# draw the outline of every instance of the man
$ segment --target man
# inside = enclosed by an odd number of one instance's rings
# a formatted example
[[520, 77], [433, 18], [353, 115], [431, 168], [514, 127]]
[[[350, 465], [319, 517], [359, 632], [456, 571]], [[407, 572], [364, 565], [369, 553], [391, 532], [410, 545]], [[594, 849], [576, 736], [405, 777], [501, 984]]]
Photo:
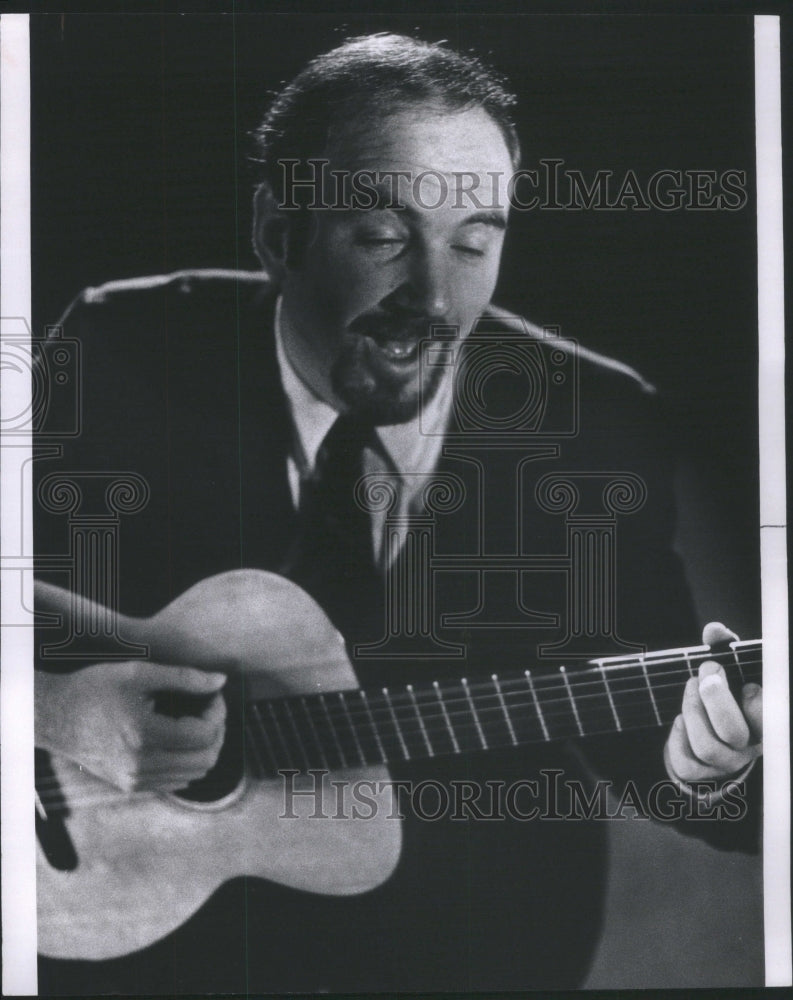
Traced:
[[[681, 569], [672, 549], [671, 468], [650, 386], [619, 363], [580, 351], [574, 388], [578, 433], [531, 424], [512, 434], [527, 371], [501, 381], [491, 419], [508, 432], [479, 436], [461, 408], [474, 353], [518, 336], [541, 372], [550, 372], [556, 347], [525, 324], [491, 307], [508, 217], [505, 182], [519, 165], [519, 147], [504, 86], [475, 60], [397, 35], [355, 39], [314, 61], [277, 97], [259, 133], [264, 178], [256, 193], [254, 243], [264, 270], [259, 275], [207, 272], [122, 282], [84, 293], [67, 314], [64, 327], [84, 348], [86, 430], [64, 457], [68, 470], [134, 470], [152, 487], [148, 507], [125, 523], [119, 570], [119, 605], [127, 614], [150, 615], [196, 582], [233, 567], [258, 567], [291, 576], [316, 598], [346, 639], [362, 687], [386, 687], [412, 676], [480, 676], [534, 665], [538, 649], [561, 639], [566, 607], [565, 578], [557, 572], [478, 572], [477, 556], [508, 557], [518, 532], [522, 558], [558, 553], [565, 526], [547, 504], [514, 506], [514, 493], [539, 498], [549, 477], [628, 475], [643, 497], [618, 526], [613, 641], [668, 648], [694, 641], [696, 629]], [[604, 830], [594, 822], [487, 820], [470, 811], [462, 821], [407, 816], [400, 865], [385, 885], [360, 896], [324, 898], [257, 881], [228, 883], [186, 926], [140, 955], [98, 963], [42, 962], [40, 983], [47, 992], [450, 990], [570, 987], [581, 983], [597, 939], [605, 870]], [[224, 672], [129, 659], [37, 676], [37, 744], [71, 758], [121, 789], [180, 787], [213, 767], [225, 737]], [[744, 778], [760, 750], [759, 688], [748, 684], [736, 702], [716, 661], [707, 661], [690, 681], [665, 747], [644, 736], [593, 742], [590, 758], [602, 772], [646, 784], [667, 774], [684, 783]], [[445, 643], [446, 657], [405, 653], [385, 660], [371, 653], [382, 637], [388, 584], [405, 573], [411, 518], [427, 514], [427, 484], [459, 484], [462, 502], [433, 521], [433, 556], [447, 560], [437, 582], [429, 638]], [[549, 742], [538, 749], [452, 756], [392, 767], [395, 778], [507, 783], [554, 771], [587, 781], [577, 748]], [[345, 466], [393, 486], [392, 510], [369, 510], [362, 526], [352, 503], [338, 513], [354, 480], [328, 487], [334, 468]], [[201, 708], [174, 718], [159, 711], [157, 694], [166, 689], [200, 696]], [[63, 548], [62, 522], [39, 514], [39, 552]], [[424, 345], [441, 331], [443, 363], [429, 364]], [[724, 627], [710, 626], [704, 641], [715, 646], [733, 637]], [[39, 494], [43, 497], [53, 464], [41, 461]], [[713, 839], [725, 834], [702, 822], [697, 831]]]

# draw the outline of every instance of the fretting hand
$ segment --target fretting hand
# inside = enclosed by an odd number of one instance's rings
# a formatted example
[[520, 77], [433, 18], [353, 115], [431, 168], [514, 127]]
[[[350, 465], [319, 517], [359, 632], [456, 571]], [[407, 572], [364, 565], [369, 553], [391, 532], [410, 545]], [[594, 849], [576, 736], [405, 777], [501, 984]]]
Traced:
[[[723, 667], [715, 661], [707, 660], [699, 667], [698, 676], [687, 681], [682, 704], [682, 713], [676, 717], [666, 743], [664, 758], [669, 775], [686, 783], [721, 781], [741, 775], [762, 752], [762, 689], [758, 684], [748, 683], [743, 686], [739, 703], [730, 691]], [[737, 639], [736, 635], [719, 623], [710, 623], [703, 631], [703, 644], [714, 648]]]

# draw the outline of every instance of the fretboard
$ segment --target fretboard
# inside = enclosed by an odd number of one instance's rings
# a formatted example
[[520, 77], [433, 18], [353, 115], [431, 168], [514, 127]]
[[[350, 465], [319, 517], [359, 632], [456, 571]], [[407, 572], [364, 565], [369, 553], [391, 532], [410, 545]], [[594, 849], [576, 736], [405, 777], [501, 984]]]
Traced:
[[758, 640], [731, 643], [728, 651], [713, 654], [707, 647], [666, 650], [642, 655], [591, 660], [583, 667], [514, 671], [487, 676], [429, 681], [387, 688], [350, 690], [258, 701], [248, 705], [246, 727], [253, 758], [264, 776], [287, 768], [332, 770], [474, 752], [669, 725], [680, 710], [684, 686], [705, 659], [721, 662], [732, 685], [761, 680], [761, 644]]

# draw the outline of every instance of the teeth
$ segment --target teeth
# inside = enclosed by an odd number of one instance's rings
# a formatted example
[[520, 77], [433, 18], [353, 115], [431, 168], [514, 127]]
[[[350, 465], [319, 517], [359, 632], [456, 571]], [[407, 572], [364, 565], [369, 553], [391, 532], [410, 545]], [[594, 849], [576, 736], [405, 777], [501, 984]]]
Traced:
[[415, 352], [416, 346], [415, 342], [410, 341], [406, 342], [402, 341], [385, 341], [380, 346], [383, 351], [390, 356], [397, 359], [404, 359], [409, 357]]

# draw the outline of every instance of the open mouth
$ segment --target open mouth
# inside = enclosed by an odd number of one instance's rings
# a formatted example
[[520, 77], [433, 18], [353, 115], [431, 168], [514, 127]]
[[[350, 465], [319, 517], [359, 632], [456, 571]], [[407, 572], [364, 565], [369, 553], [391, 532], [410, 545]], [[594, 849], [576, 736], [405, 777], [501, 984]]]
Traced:
[[398, 340], [378, 339], [372, 338], [377, 348], [391, 360], [398, 362], [410, 361], [414, 359], [418, 350], [418, 338], [414, 338]]
[[417, 357], [419, 344], [422, 338], [426, 336], [427, 328], [424, 324], [411, 324], [405, 325], [387, 323], [369, 324], [359, 330], [380, 356], [395, 364], [405, 364], [413, 362]]

